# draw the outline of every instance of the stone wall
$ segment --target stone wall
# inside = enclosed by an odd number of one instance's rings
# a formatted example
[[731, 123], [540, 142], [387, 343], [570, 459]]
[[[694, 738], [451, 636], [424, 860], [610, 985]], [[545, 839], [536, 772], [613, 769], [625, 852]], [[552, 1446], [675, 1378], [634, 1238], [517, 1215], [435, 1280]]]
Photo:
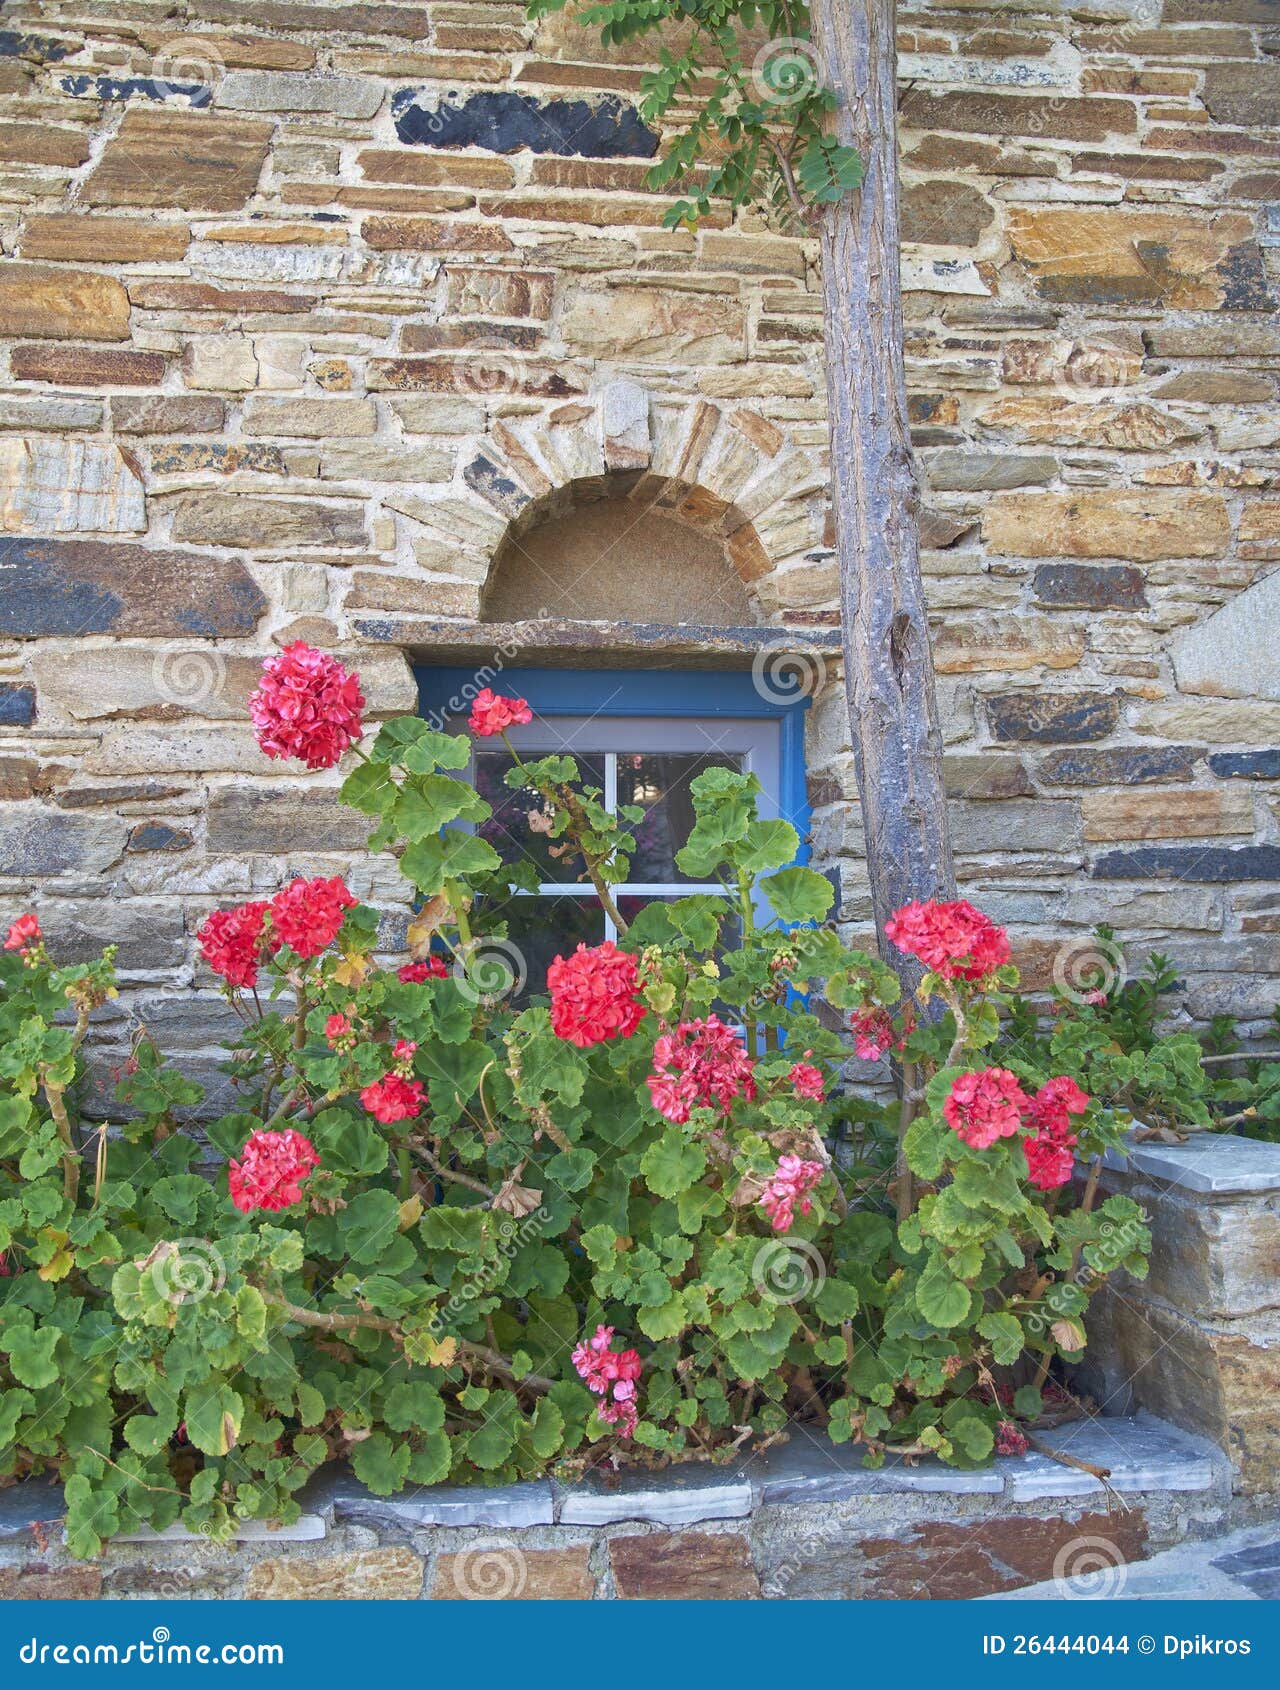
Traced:
[[[122, 1041], [139, 1007], [170, 1048], [203, 1048], [217, 1031], [216, 998], [194, 1015], [194, 927], [211, 904], [272, 886], [287, 872], [348, 870], [398, 933], [389, 865], [354, 858], [362, 833], [311, 780], [263, 761], [243, 716], [256, 656], [295, 633], [356, 655], [377, 713], [414, 707], [407, 658], [473, 621], [504, 534], [610, 491], [710, 535], [762, 625], [829, 635], [837, 619], [824, 487], [821, 337], [813, 248], [751, 215], [713, 217], [697, 235], [667, 231], [642, 176], [656, 143], [634, 108], [647, 44], [607, 55], [566, 17], [530, 25], [518, 2], [11, 0], [0, 31], [0, 511], [0, 915], [37, 902], [63, 954], [115, 939], [134, 997], [116, 1025]], [[1034, 978], [1070, 977], [1097, 919], [1175, 958], [1189, 1015], [1269, 1013], [1280, 965], [1280, 676], [1273, 637], [1280, 510], [1275, 488], [1280, 41], [1272, 0], [907, 0], [901, 18], [907, 353], [959, 864], [970, 891], [1017, 928]], [[868, 919], [848, 737], [834, 665], [820, 651], [810, 755], [818, 853], [842, 868], [848, 921]]]

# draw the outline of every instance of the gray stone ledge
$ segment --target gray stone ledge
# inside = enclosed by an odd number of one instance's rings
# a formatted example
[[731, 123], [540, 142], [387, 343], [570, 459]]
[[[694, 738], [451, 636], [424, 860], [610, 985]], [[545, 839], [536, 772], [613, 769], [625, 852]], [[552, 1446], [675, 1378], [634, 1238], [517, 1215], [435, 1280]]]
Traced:
[[1103, 1165], [1110, 1170], [1143, 1176], [1189, 1192], [1219, 1197], [1280, 1191], [1280, 1144], [1249, 1139], [1232, 1134], [1195, 1133], [1184, 1145], [1173, 1145], [1131, 1141], [1127, 1156], [1108, 1151]]
[[[1091, 1417], [1039, 1433], [1040, 1442], [1109, 1471], [1107, 1485], [1117, 1492], [1201, 1492], [1211, 1489], [1218, 1478], [1227, 1479], [1231, 1467], [1217, 1445], [1143, 1412], [1132, 1418]], [[1006, 1471], [1005, 1494], [1010, 1501], [1028, 1501], [1046, 1497], [1080, 1496], [1103, 1492], [1106, 1486], [1094, 1476], [1066, 1466], [1032, 1450], [1025, 1457], [998, 1462]]]
[[[804, 1427], [795, 1427], [789, 1441], [724, 1467], [692, 1462], [656, 1472], [591, 1473], [571, 1484], [543, 1479], [503, 1486], [431, 1486], [388, 1498], [374, 1497], [344, 1468], [320, 1472], [298, 1496], [305, 1513], [296, 1524], [275, 1531], [260, 1522], [244, 1522], [237, 1541], [259, 1544], [317, 1541], [334, 1525], [413, 1529], [440, 1527], [520, 1530], [554, 1525], [596, 1527], [634, 1521], [679, 1528], [697, 1522], [744, 1519], [762, 1507], [836, 1503], [845, 1499], [901, 1496], [1000, 1497], [1010, 1504], [1076, 1498], [1104, 1491], [1101, 1480], [1037, 1453], [997, 1459], [991, 1467], [965, 1472], [932, 1460], [864, 1468], [860, 1447], [831, 1445]], [[1134, 1418], [1093, 1417], [1038, 1434], [1043, 1442], [1110, 1471], [1108, 1483], [1118, 1493], [1175, 1494], [1229, 1488], [1230, 1463], [1215, 1445], [1142, 1412]], [[59, 1487], [36, 1479], [0, 1492], [0, 1542], [32, 1535], [33, 1523], [60, 1526], [63, 1499]], [[116, 1538], [119, 1543], [199, 1542], [201, 1536], [176, 1526], [160, 1533], [142, 1532]]]
[[737, 1519], [750, 1515], [753, 1505], [753, 1488], [744, 1475], [728, 1468], [705, 1464], [689, 1463], [649, 1473], [603, 1474], [594, 1470], [573, 1486], [557, 1486], [559, 1523], [597, 1526], [626, 1521], [643, 1521], [674, 1526], [716, 1519]]

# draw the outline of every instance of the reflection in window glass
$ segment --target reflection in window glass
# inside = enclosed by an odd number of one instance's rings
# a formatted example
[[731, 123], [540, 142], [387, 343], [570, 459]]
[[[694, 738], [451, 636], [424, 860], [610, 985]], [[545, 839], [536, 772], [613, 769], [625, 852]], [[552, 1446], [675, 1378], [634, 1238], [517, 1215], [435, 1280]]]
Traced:
[[[476, 789], [492, 807], [494, 814], [478, 830], [506, 864], [532, 863], [540, 881], [565, 883], [587, 879], [581, 858], [562, 841], [549, 838], [550, 812], [545, 800], [530, 788], [509, 789], [504, 780], [515, 761], [505, 749], [479, 751], [475, 757], [474, 778]], [[604, 757], [581, 757], [577, 758], [583, 783], [604, 789], [605, 767]]]
[[639, 883], [668, 882], [685, 883], [691, 879], [676, 867], [675, 855], [686, 841], [695, 819], [690, 784], [694, 777], [708, 768], [741, 769], [741, 757], [711, 752], [705, 754], [627, 753], [617, 755], [617, 805], [636, 805], [645, 811], [643, 820], [634, 826], [637, 846], [629, 877]]
[[501, 907], [487, 902], [480, 913], [485, 928], [498, 919], [506, 920], [509, 944], [519, 952], [527, 976], [523, 990], [512, 1000], [512, 1007], [523, 1007], [532, 997], [546, 992], [546, 971], [557, 955], [568, 955], [580, 942], [593, 947], [605, 938], [604, 916], [598, 902], [593, 896], [514, 896]]

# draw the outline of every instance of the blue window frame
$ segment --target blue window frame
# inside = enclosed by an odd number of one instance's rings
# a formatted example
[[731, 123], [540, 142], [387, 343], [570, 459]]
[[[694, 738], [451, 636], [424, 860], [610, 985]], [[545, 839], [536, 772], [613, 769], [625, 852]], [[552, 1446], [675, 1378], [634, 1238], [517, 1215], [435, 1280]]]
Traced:
[[[606, 806], [638, 802], [647, 814], [637, 830], [638, 847], [629, 882], [613, 890], [625, 917], [649, 900], [724, 888], [690, 881], [676, 870], [673, 858], [691, 819], [687, 782], [702, 768], [718, 764], [753, 770], [762, 781], [761, 814], [790, 820], [802, 842], [797, 861], [807, 861], [809, 820], [803, 753], [806, 697], [790, 702], [762, 695], [748, 673], [509, 668], [500, 671], [425, 667], [417, 671], [422, 714], [460, 727], [476, 692], [486, 684], [503, 694], [527, 697], [534, 712], [533, 724], [509, 732], [513, 744], [525, 756], [565, 750], [576, 757], [587, 780], [602, 789]], [[503, 779], [512, 762], [500, 739], [478, 744], [470, 775], [496, 812], [483, 831], [504, 857], [534, 861], [539, 873], [539, 893], [514, 895], [503, 912], [511, 938], [527, 959], [531, 989], [540, 990], [548, 961], [580, 940], [591, 944], [616, 935], [590, 885], [540, 829], [538, 804], [530, 794], [511, 793]]]

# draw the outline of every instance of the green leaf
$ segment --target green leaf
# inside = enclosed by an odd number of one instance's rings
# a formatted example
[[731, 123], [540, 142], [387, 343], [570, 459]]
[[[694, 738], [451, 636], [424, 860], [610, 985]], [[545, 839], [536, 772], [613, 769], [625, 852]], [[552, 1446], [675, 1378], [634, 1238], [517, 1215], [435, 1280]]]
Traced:
[[400, 1222], [400, 1206], [394, 1195], [384, 1190], [374, 1188], [358, 1193], [338, 1216], [339, 1231], [351, 1261], [358, 1264], [372, 1264], [378, 1261], [398, 1234]]
[[946, 1330], [959, 1325], [969, 1313], [971, 1296], [967, 1287], [953, 1277], [942, 1260], [936, 1257], [923, 1271], [915, 1289], [915, 1299], [920, 1312], [931, 1325]]
[[761, 882], [761, 887], [779, 920], [789, 924], [824, 921], [833, 905], [835, 894], [831, 883], [821, 874], [807, 867], [797, 866], [784, 869]]
[[740, 869], [751, 874], [760, 874], [773, 869], [779, 869], [793, 862], [800, 845], [799, 835], [791, 823], [778, 819], [759, 819], [750, 824], [743, 839], [734, 849], [734, 859]]
[[404, 1485], [410, 1465], [411, 1451], [408, 1442], [394, 1442], [384, 1432], [374, 1432], [371, 1436], [356, 1443], [352, 1451], [352, 1465], [356, 1478], [376, 1495], [389, 1496], [399, 1491]]
[[1025, 1337], [1021, 1324], [1015, 1315], [1006, 1311], [995, 1311], [983, 1315], [977, 1322], [977, 1331], [991, 1343], [993, 1357], [996, 1363], [1003, 1366], [1012, 1365], [1021, 1354], [1025, 1345]]
[[479, 1207], [459, 1208], [443, 1203], [426, 1211], [419, 1224], [419, 1231], [427, 1248], [444, 1250], [463, 1255], [482, 1253], [484, 1246], [484, 1229], [485, 1211]]
[[394, 823], [407, 840], [416, 843], [438, 834], [447, 825], [461, 819], [475, 821], [485, 819], [489, 807], [474, 789], [447, 775], [428, 775], [409, 782], [400, 790], [393, 813]]
[[395, 1385], [387, 1394], [383, 1412], [384, 1421], [392, 1430], [401, 1432], [418, 1431], [430, 1433], [438, 1431], [444, 1426], [445, 1414], [444, 1403], [435, 1386], [425, 1380], [408, 1380]]
[[185, 1401], [184, 1416], [188, 1439], [199, 1450], [207, 1456], [226, 1456], [237, 1443], [244, 1414], [244, 1402], [238, 1394], [222, 1381], [212, 1380], [188, 1390]]
[[501, 1466], [513, 1447], [515, 1440], [513, 1431], [494, 1417], [472, 1433], [467, 1440], [466, 1449], [467, 1458], [479, 1469], [488, 1470]]
[[819, 203], [834, 203], [859, 187], [865, 174], [865, 164], [855, 148], [840, 145], [830, 136], [823, 135], [811, 140], [800, 158], [795, 175], [801, 191], [806, 197]]
[[498, 855], [486, 841], [473, 834], [450, 829], [444, 835], [425, 838], [407, 847], [400, 860], [401, 870], [425, 897], [440, 893], [448, 880], [463, 880], [493, 871], [501, 865]]
[[674, 1126], [668, 1128], [646, 1151], [641, 1159], [640, 1168], [650, 1189], [661, 1197], [672, 1198], [688, 1189], [700, 1178], [705, 1169], [707, 1160], [706, 1152], [700, 1144], [686, 1140], [680, 1129]]
[[33, 1389], [40, 1389], [54, 1383], [59, 1375], [59, 1368], [53, 1358], [61, 1333], [57, 1327], [47, 1326], [40, 1329], [24, 1326], [15, 1326], [0, 1330], [0, 1347], [8, 1352], [10, 1369], [18, 1382]]

